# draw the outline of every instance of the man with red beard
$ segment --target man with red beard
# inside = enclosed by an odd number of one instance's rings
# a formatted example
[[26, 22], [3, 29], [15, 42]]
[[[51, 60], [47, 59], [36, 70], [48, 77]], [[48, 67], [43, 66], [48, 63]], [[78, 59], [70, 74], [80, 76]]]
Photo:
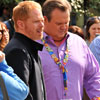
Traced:
[[41, 67], [41, 63], [38, 54], [38, 50], [42, 50], [43, 45], [42, 45], [34, 41], [42, 38], [43, 34], [44, 23], [44, 19], [42, 15], [41, 6], [37, 3], [33, 1], [22, 1], [24, 2], [20, 2], [13, 10], [13, 17], [15, 29], [15, 33], [14, 36], [4, 50], [4, 51], [6, 55], [6, 59], [9, 65], [12, 66], [16, 74], [29, 86], [30, 90], [30, 92], [26, 100], [46, 100], [45, 95], [45, 90], [43, 78]]

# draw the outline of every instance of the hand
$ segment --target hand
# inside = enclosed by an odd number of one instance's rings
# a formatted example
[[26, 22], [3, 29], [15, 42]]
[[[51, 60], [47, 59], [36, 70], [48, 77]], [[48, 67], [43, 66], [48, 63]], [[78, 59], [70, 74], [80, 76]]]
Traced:
[[5, 58], [5, 54], [1, 51], [0, 52], [0, 61], [1, 63], [4, 59]]

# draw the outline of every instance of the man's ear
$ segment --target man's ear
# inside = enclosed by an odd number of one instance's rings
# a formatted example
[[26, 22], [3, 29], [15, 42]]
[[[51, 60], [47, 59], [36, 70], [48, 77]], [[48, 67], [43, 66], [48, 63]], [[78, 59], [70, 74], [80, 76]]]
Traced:
[[20, 29], [24, 29], [25, 26], [24, 21], [20, 20], [19, 21], [18, 19], [17, 24]]
[[48, 19], [45, 15], [44, 18], [44, 23], [48, 22]]

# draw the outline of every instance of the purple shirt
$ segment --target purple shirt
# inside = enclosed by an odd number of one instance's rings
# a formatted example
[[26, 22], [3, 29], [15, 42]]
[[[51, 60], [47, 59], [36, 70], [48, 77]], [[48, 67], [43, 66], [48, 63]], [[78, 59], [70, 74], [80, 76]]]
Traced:
[[[59, 68], [58, 66], [51, 57], [44, 47], [42, 52], [39, 52], [39, 53], [42, 63], [43, 70], [46, 87], [47, 95], [47, 100], [82, 100], [83, 94], [83, 86], [84, 86], [86, 90], [88, 95], [91, 99], [94, 97], [100, 97], [100, 74], [99, 65], [95, 58], [88, 47], [84, 40], [78, 36], [74, 34], [70, 33], [67, 33], [69, 34], [65, 37], [69, 36], [68, 37], [59, 47], [56, 46], [51, 37], [48, 36], [44, 33], [45, 36], [44, 37], [48, 43], [50, 47], [51, 47], [56, 55], [61, 61], [62, 62], [64, 58], [64, 53], [66, 49], [67, 39], [68, 41], [69, 50], [69, 54], [68, 63], [67, 62], [66, 67], [68, 70], [67, 77], [68, 75], [68, 90], [66, 91], [64, 89], [63, 80], [63, 76], [62, 72]], [[65, 97], [65, 91], [67, 94]]]

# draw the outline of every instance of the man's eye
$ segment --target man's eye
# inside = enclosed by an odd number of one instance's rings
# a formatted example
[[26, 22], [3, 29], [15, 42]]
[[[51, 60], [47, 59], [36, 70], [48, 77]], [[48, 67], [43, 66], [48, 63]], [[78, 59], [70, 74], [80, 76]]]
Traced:
[[61, 25], [61, 23], [56, 23], [57, 25]]

